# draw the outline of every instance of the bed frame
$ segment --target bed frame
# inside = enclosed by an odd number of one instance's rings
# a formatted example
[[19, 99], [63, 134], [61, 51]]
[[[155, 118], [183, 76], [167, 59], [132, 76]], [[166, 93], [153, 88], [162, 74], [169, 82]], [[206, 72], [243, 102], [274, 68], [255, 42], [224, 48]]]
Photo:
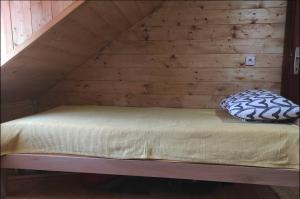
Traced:
[[206, 164], [190, 163], [174, 162], [159, 160], [128, 160], [101, 158], [81, 156], [42, 154], [13, 154], [9, 155], [1, 156], [1, 193], [3, 194], [1, 198], [5, 198], [6, 182], [6, 169], [25, 169], [70, 172], [104, 174], [122, 175], [167, 178], [186, 179], [197, 180], [214, 181], [240, 183], [284, 186], [299, 187], [299, 170], [291, 169], [266, 168], [258, 167], [224, 165]]
[[[1, 156], [1, 199], [2, 199], [6, 196], [7, 180], [7, 169], [27, 169], [34, 170], [57, 171], [65, 172], [86, 173], [103, 174], [120, 175], [167, 178], [184, 179], [210, 181], [252, 184], [299, 187], [299, 170], [293, 169], [267, 168], [259, 167], [213, 164], [193, 163], [175, 162], [160, 160], [134, 160], [114, 159], [82, 156], [49, 154], [12, 154]], [[300, 127], [300, 119], [298, 118], [294, 123]]]

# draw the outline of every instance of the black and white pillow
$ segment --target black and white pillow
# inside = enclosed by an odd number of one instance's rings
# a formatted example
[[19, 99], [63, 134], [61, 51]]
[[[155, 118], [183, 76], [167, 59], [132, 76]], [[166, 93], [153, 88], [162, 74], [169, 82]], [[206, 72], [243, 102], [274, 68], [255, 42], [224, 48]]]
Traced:
[[287, 99], [270, 91], [264, 90], [247, 90], [235, 94], [230, 96], [226, 98], [221, 101], [220, 105], [223, 109], [227, 109], [230, 114], [235, 117], [247, 120], [283, 120], [295, 118], [299, 117], [300, 107]]

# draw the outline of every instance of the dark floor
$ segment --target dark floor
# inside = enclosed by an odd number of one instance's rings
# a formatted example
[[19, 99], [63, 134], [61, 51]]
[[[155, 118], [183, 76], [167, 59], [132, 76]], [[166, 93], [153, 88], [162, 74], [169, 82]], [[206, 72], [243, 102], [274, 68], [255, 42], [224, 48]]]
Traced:
[[[119, 177], [103, 176], [97, 177], [93, 176], [71, 175], [64, 175], [50, 176], [46, 175], [44, 178], [38, 177], [31, 178], [21, 177], [16, 177], [10, 178], [9, 183], [8, 195], [7, 199], [72, 199], [103, 199], [101, 198], [110, 199], [160, 199], [165, 198], [180, 199], [184, 199], [188, 198], [193, 199], [275, 199], [280, 199], [279, 195], [282, 195], [279, 189], [279, 194], [274, 191], [271, 187], [267, 186], [219, 183], [178, 180], [156, 179], [152, 178], [130, 177]], [[284, 199], [294, 199], [298, 198], [296, 193], [294, 196], [284, 196]]]

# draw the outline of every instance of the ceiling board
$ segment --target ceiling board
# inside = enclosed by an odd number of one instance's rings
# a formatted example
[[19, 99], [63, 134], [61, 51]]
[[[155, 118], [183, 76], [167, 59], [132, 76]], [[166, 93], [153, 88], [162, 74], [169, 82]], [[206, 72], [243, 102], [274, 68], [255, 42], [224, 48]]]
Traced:
[[82, 64], [89, 58], [93, 56], [103, 49], [112, 40], [151, 13], [159, 6], [161, 2], [150, 3], [146, 1], [125, 3], [121, 1], [75, 1], [63, 12], [57, 16], [44, 27], [32, 35], [24, 44], [19, 46], [14, 55], [1, 66], [1, 97], [4, 102], [16, 101], [35, 97], [52, 86], [64, 76], [78, 66]]

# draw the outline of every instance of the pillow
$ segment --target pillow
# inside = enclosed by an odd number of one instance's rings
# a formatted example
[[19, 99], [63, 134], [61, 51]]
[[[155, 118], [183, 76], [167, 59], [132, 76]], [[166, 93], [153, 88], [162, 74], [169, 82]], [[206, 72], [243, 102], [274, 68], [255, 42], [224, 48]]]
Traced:
[[283, 120], [295, 118], [299, 117], [300, 107], [287, 99], [270, 91], [260, 89], [258, 90], [248, 90], [237, 93], [226, 98], [221, 101], [220, 105], [223, 109], [227, 109], [232, 116], [246, 120], [269, 120], [267, 121], [273, 120], [277, 121], [278, 120]]

